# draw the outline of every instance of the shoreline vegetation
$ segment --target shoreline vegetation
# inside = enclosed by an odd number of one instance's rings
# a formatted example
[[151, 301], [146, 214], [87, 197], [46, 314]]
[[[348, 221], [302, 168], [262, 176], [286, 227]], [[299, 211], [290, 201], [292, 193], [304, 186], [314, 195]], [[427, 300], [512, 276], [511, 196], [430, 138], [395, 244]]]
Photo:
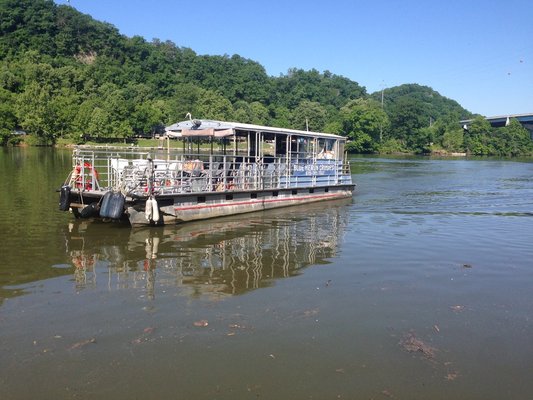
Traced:
[[[67, 149], [72, 148], [78, 145], [120, 147], [166, 148], [168, 145], [171, 148], [182, 148], [182, 143], [175, 140], [167, 141], [165, 137], [143, 138], [132, 138], [112, 140], [95, 140], [77, 141], [67, 138], [60, 138], [53, 143], [41, 143], [38, 139], [27, 134], [23, 135], [11, 136], [11, 140], [6, 143], [3, 147], [50, 147]], [[354, 155], [360, 154], [390, 156], [410, 156], [414, 155], [438, 157], [451, 158], [457, 158], [473, 156], [487, 156], [520, 157], [533, 157], [533, 151], [513, 155], [507, 154], [477, 154], [466, 151], [452, 151], [430, 144], [426, 151], [422, 152], [385, 149], [382, 151], [367, 152], [363, 153], [351, 152], [348, 153]], [[200, 147], [210, 148], [208, 144], [201, 144]]]
[[[348, 138], [346, 150], [354, 154], [463, 154], [501, 156], [533, 155], [533, 142], [528, 131], [515, 119], [506, 127], [494, 128], [481, 116], [477, 116], [430, 87], [409, 83], [370, 93], [360, 83], [331, 72], [293, 68], [277, 77], [269, 76], [261, 63], [236, 55], [199, 55], [190, 48], [181, 47], [168, 40], [155, 39], [148, 41], [139, 36], [127, 37], [110, 24], [98, 21], [68, 5], [59, 5], [50, 0], [6, 0], [0, 2], [0, 145], [60, 145], [79, 142], [81, 136], [94, 138], [96, 142], [130, 141], [137, 137], [161, 135], [167, 125], [192, 117], [338, 134]], [[468, 130], [464, 130], [459, 121], [472, 118]]]
[[[146, 138], [131, 139], [127, 141], [114, 141], [103, 143], [90, 140], [82, 143], [61, 139], [52, 144], [48, 145], [32, 144], [32, 140], [28, 142], [23, 139], [29, 136], [27, 135], [18, 140], [14, 141], [8, 144], [9, 147], [50, 147], [67, 149], [72, 148], [78, 145], [96, 146], [127, 147], [167, 148], [167, 139], [155, 138], [150, 139]], [[417, 155], [436, 156], [443, 157], [465, 157], [469, 155], [467, 152], [452, 152], [441, 149], [434, 149], [426, 153]], [[381, 153], [377, 152], [371, 154], [382, 155], [402, 156], [411, 155], [416, 155], [414, 152], [397, 152]], [[175, 141], [171, 140], [169, 141], [170, 148], [177, 148], [181, 147], [181, 144]]]

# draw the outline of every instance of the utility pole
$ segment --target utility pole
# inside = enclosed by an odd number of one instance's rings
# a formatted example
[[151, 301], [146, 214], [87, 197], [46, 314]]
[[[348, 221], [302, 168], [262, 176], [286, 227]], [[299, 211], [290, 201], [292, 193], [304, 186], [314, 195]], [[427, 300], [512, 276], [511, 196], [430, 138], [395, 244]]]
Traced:
[[[385, 86], [383, 81], [381, 85], [382, 90], [381, 93], [381, 104], [382, 112], [384, 109], [384, 88]], [[380, 124], [380, 143], [382, 142], [383, 136], [383, 130], [382, 121]]]

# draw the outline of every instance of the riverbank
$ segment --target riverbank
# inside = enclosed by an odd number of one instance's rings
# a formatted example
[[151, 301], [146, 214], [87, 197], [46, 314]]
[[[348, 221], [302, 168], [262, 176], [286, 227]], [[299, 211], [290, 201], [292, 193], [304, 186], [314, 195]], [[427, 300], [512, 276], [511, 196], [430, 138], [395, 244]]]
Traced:
[[[182, 143], [174, 140], [167, 141], [166, 138], [156, 138], [152, 139], [138, 138], [116, 141], [104, 142], [88, 141], [80, 143], [70, 139], [60, 138], [53, 144], [48, 144], [40, 142], [30, 135], [16, 136], [9, 140], [6, 147], [44, 147], [67, 148], [72, 148], [77, 145], [85, 145], [123, 147], [140, 146], [138, 147], [163, 147], [180, 148]], [[441, 148], [431, 148], [428, 153], [420, 154], [414, 152], [390, 151], [374, 153], [377, 156], [426, 156], [452, 158], [473, 156], [517, 158], [524, 157], [533, 157], [533, 153], [516, 155], [484, 154], [474, 154], [466, 152], [449, 151]], [[361, 153], [348, 153], [352, 155], [356, 155]]]
[[[81, 143], [76, 143], [71, 140], [63, 139], [58, 139], [56, 143], [52, 145], [44, 145], [36, 142], [29, 137], [25, 137], [15, 143], [8, 143], [8, 147], [44, 147], [67, 148], [72, 148], [78, 145], [110, 146], [117, 147], [129, 147], [133, 146], [144, 147], [166, 147], [177, 148], [181, 147], [181, 143], [174, 141], [168, 141], [164, 139], [136, 139], [125, 141], [106, 142], [104, 143], [100, 142], [88, 141]], [[434, 150], [425, 155], [431, 156], [448, 157], [467, 157], [467, 152], [449, 152], [442, 149]], [[399, 156], [421, 155], [411, 152], [398, 152], [390, 153], [377, 153], [374, 155]], [[354, 155], [359, 153], [349, 153]]]
[[430, 154], [432, 156], [455, 157], [466, 157], [468, 154], [465, 152], [451, 152], [441, 149], [437, 150], [432, 150]]

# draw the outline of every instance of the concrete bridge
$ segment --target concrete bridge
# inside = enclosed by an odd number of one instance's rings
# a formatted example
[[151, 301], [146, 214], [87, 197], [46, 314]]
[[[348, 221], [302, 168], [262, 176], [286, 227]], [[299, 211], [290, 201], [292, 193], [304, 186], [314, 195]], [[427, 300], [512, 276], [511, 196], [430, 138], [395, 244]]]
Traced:
[[[484, 118], [490, 123], [492, 127], [503, 127], [509, 124], [510, 119], [517, 119], [530, 133], [531, 138], [533, 139], [533, 113], [526, 114], [516, 114], [504, 115], [489, 117]], [[467, 129], [470, 124], [473, 121], [471, 120], [464, 120], [460, 121], [464, 128]]]

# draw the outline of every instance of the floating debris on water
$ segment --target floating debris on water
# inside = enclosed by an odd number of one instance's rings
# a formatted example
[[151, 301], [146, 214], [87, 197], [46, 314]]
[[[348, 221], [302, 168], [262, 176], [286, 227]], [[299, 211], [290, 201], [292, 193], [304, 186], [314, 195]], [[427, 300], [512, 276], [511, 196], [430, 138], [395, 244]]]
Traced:
[[[459, 377], [459, 371], [450, 369], [453, 363], [448, 361], [446, 362], [439, 361], [435, 359], [436, 353], [438, 352], [437, 348], [429, 345], [422, 340], [418, 338], [414, 332], [410, 330], [399, 343], [403, 349], [411, 353], [419, 353], [433, 364], [434, 368], [445, 368], [447, 374], [443, 377], [448, 381], [453, 381]], [[434, 325], [435, 332], [439, 332], [438, 326]]]
[[417, 337], [413, 332], [409, 332], [400, 342], [400, 344], [403, 348], [409, 352], [419, 352], [425, 357], [429, 359], [433, 359], [437, 350], [434, 347], [430, 346]]
[[131, 341], [132, 344], [138, 344], [149, 341], [150, 339], [150, 335], [154, 332], [155, 328], [153, 327], [147, 327], [143, 329], [143, 333], [139, 336]]
[[76, 343], [69, 347], [69, 351], [70, 350], [78, 349], [92, 343], [96, 343], [96, 338], [89, 338], [91, 339], [84, 340]]
[[459, 374], [458, 371], [450, 371], [445, 377], [446, 380], [451, 381], [452, 381], [458, 378]]

